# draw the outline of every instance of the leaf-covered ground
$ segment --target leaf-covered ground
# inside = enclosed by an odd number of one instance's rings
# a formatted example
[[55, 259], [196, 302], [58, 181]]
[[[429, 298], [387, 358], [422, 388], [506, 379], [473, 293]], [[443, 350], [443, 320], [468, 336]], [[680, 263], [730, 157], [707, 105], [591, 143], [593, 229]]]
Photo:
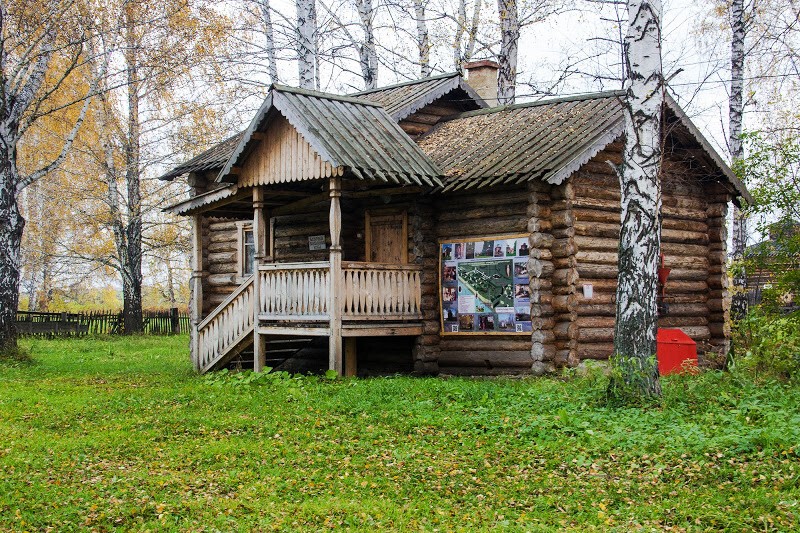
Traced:
[[250, 378], [246, 375], [199, 377], [189, 368], [186, 337], [28, 341], [34, 364], [0, 364], [0, 530], [299, 530], [318, 530], [339, 527], [366, 530], [632, 530], [796, 530], [800, 525], [800, 389], [715, 373], [664, 380], [664, 406], [653, 410], [609, 410], [601, 401], [604, 379], [437, 379], [393, 378], [330, 381], [323, 378]]

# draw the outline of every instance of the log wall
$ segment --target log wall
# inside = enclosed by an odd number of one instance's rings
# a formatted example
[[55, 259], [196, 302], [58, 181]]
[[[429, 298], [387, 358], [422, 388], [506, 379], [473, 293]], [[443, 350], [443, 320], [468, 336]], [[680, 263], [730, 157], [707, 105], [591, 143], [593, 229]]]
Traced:
[[[698, 350], [723, 349], [726, 342], [724, 302], [726, 296], [724, 216], [728, 197], [721, 185], [710, 181], [703, 181], [701, 175], [684, 162], [666, 159], [662, 167], [662, 250], [665, 256], [665, 266], [672, 269], [666, 287], [668, 314], [659, 319], [659, 327], [680, 328], [698, 343]], [[617, 252], [620, 224], [620, 195], [618, 178], [607, 160], [618, 165], [621, 161], [621, 144], [612, 144], [581, 168], [571, 179], [573, 199], [574, 239], [578, 278], [576, 282], [576, 309], [577, 359], [606, 359], [612, 354], [617, 268]], [[583, 284], [592, 284], [594, 294], [589, 300], [583, 296]]]
[[[451, 193], [436, 197], [434, 206], [437, 214], [435, 230], [436, 260], [433, 272], [436, 277], [435, 320], [426, 320], [426, 332], [440, 332], [438, 281], [438, 240], [456, 240], [460, 238], [467, 238], [520, 233], [526, 233], [530, 218], [528, 214], [528, 191], [524, 185], [514, 188], [497, 188], [461, 193]], [[461, 335], [441, 335], [438, 347], [438, 366], [441, 373], [456, 375], [488, 375], [532, 373], [533, 363], [531, 337], [527, 335], [494, 335], [465, 334]]]

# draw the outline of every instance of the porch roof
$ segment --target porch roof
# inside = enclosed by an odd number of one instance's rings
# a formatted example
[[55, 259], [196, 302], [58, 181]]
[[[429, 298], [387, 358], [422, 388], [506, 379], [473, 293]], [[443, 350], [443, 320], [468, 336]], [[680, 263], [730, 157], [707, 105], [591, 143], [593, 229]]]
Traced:
[[379, 104], [365, 100], [319, 92], [274, 85], [217, 177], [217, 182], [235, 182], [237, 170], [259, 141], [257, 133], [266, 129], [274, 112], [281, 113], [323, 160], [339, 171], [348, 173], [357, 179], [374, 180], [405, 185], [441, 185], [439, 178], [441, 172], [425, 153], [411, 140]]

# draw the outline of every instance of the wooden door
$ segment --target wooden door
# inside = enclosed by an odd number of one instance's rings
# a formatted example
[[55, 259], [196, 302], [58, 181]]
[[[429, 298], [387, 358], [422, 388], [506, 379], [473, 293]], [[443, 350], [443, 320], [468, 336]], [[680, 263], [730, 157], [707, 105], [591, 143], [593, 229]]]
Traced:
[[365, 239], [366, 243], [366, 258], [368, 262], [399, 264], [407, 264], [408, 254], [407, 225], [407, 211], [393, 212], [367, 211], [365, 223], [366, 231]]

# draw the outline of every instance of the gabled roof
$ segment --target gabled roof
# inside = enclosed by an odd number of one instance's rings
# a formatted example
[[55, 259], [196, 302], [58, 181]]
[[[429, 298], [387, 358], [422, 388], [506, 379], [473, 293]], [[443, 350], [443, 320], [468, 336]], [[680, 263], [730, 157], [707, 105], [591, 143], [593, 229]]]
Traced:
[[379, 103], [398, 122], [452, 91], [459, 90], [464, 92], [466, 99], [474, 101], [474, 109], [489, 107], [468, 83], [457, 73], [450, 73], [397, 84], [380, 88], [354, 93], [349, 96], [367, 99]]
[[221, 168], [230, 157], [232, 152], [240, 141], [244, 132], [239, 132], [186, 162], [179, 165], [158, 178], [164, 180], [169, 180], [191, 172], [196, 172], [206, 170], [212, 170]]
[[[538, 179], [556, 184], [561, 183], [610, 143], [623, 134], [623, 105], [624, 91], [609, 91], [493, 108], [460, 114], [441, 124], [418, 142], [420, 146], [445, 173], [445, 190], [472, 189], [495, 185], [518, 183]], [[665, 103], [712, 161], [717, 171], [727, 179], [745, 201], [752, 202], [752, 198], [733, 172], [693, 124], [671, 96], [667, 95]]]
[[440, 185], [439, 177], [441, 173], [436, 166], [403, 131], [379, 104], [361, 99], [319, 92], [273, 85], [267, 97], [217, 177], [218, 182], [235, 180], [234, 167], [239, 167], [257, 142], [255, 133], [267, 127], [272, 113], [280, 113], [302, 136], [323, 160], [361, 179], [374, 179], [390, 183], [409, 184]]
[[560, 183], [603, 148], [622, 134], [620, 92], [606, 92], [575, 97], [498, 107], [462, 114], [440, 125], [419, 141], [421, 147], [445, 173], [445, 190], [455, 190], [521, 182], [539, 179], [552, 183]]

